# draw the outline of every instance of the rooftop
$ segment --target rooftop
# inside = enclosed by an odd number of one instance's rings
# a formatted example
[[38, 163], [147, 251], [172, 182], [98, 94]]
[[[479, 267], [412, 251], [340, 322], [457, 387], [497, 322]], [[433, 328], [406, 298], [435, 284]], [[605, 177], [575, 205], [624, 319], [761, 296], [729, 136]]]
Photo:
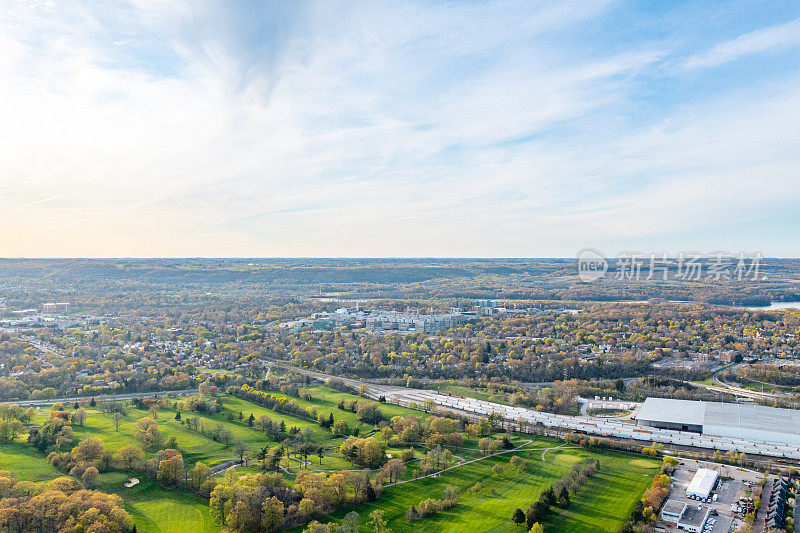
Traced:
[[695, 506], [688, 506], [684, 512], [682, 517], [679, 521], [679, 524], [682, 524], [697, 527], [702, 526], [705, 522], [710, 509], [703, 506], [699, 509]]
[[686, 494], [693, 494], [702, 496], [703, 498], [707, 497], [716, 482], [718, 475], [716, 471], [704, 468], [698, 470], [686, 489]]
[[702, 425], [705, 412], [705, 406], [706, 402], [687, 400], [682, 400], [663, 398], [647, 398], [641, 407], [636, 417], [637, 419], [648, 420], [654, 420], [678, 424]]
[[710, 402], [706, 402], [704, 425], [736, 427], [764, 431], [770, 431], [784, 433], [800, 434], [800, 411], [789, 409], [767, 407], [756, 405]]
[[669, 499], [671, 500], [667, 500], [662, 509], [662, 513], [680, 517], [687, 506], [685, 502]]
[[800, 410], [776, 408], [757, 405], [670, 399], [664, 398], [647, 398], [637, 414], [637, 419], [657, 421], [679, 424], [702, 425], [704, 433], [713, 434], [713, 428], [736, 428], [766, 432], [800, 435]]

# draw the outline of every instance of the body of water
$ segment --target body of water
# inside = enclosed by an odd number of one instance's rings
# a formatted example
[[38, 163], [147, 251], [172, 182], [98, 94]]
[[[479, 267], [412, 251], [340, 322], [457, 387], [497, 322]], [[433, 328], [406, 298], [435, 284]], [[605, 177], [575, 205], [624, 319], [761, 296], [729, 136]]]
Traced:
[[758, 310], [765, 311], [773, 310], [794, 309], [800, 309], [800, 302], [773, 302], [767, 306], [731, 306], [738, 309]]

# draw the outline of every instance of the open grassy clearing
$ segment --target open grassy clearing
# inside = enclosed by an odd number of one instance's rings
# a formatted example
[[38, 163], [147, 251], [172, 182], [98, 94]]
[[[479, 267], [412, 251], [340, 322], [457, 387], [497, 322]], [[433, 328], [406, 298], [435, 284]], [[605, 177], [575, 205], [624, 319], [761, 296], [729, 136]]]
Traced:
[[[270, 438], [255, 428], [248, 427], [243, 420], [229, 421], [223, 413], [207, 414], [181, 411], [183, 422], [175, 420], [176, 408], [159, 408], [158, 418], [159, 428], [166, 437], [174, 435], [189, 467], [199, 460], [211, 465], [232, 459], [233, 455], [225, 444], [214, 441], [200, 433], [189, 430], [185, 424], [186, 418], [195, 417], [201, 420], [207, 432], [218, 425], [229, 430], [233, 435], [233, 441], [244, 441], [252, 451], [274, 443]], [[81, 440], [91, 437], [98, 437], [103, 441], [107, 449], [114, 451], [128, 444], [140, 444], [134, 439], [133, 426], [139, 418], [151, 416], [149, 412], [128, 405], [125, 417], [117, 431], [109, 417], [96, 408], [87, 408], [88, 416], [84, 426], [73, 426], [76, 439]], [[310, 428], [318, 440], [334, 441], [329, 431], [310, 421], [291, 415], [280, 413], [238, 398], [222, 394], [223, 406], [237, 414], [240, 410], [246, 419], [251, 413], [257, 418], [262, 415], [268, 416], [277, 423], [283, 421], [287, 428], [296, 427], [303, 429]], [[41, 424], [49, 417], [49, 410], [41, 409], [34, 422]], [[333, 416], [348, 415], [355, 417], [353, 413], [346, 413], [337, 409]], [[373, 426], [363, 425], [365, 431]]]
[[[371, 401], [354, 395], [338, 391], [329, 387], [322, 385], [306, 387], [320, 396], [320, 401], [310, 403], [306, 402], [307, 405], [314, 405], [319, 408], [324, 406], [333, 410], [335, 418], [337, 413], [343, 415], [346, 413], [337, 408], [339, 401], [343, 399], [347, 402], [354, 400], [362, 402], [371, 402]], [[416, 411], [411, 409], [393, 404], [384, 403], [380, 405], [380, 409], [386, 417], [390, 419], [395, 416], [399, 416], [414, 415], [421, 418], [427, 418], [428, 414], [420, 411]], [[356, 415], [352, 414], [352, 420], [357, 421]], [[298, 401], [301, 405], [305, 405], [302, 401]]]
[[[110, 472], [102, 474], [100, 490], [107, 492], [115, 492], [125, 500], [125, 507], [134, 519], [138, 531], [146, 533], [200, 533], [220, 531], [220, 527], [212, 521], [207, 500], [183, 490], [167, 490], [160, 487], [155, 481], [139, 473]], [[122, 485], [131, 477], [137, 477], [141, 482], [134, 487], [126, 488]]]
[[65, 475], [53, 467], [47, 460], [46, 455], [26, 443], [21, 442], [22, 439], [18, 442], [0, 445], [0, 470], [7, 470], [15, 473], [20, 480], [39, 482], [47, 481]]
[[780, 393], [795, 390], [796, 387], [765, 382], [751, 380], [745, 377], [737, 375], [736, 379], [742, 388], [758, 392]]
[[[360, 506], [354, 509], [360, 513], [362, 525], [367, 523], [369, 513], [375, 509], [382, 509], [391, 529], [396, 533], [415, 531], [448, 532], [476, 531], [481, 532], [522, 532], [523, 528], [512, 523], [510, 518], [515, 508], [527, 509], [543, 491], [567, 473], [573, 464], [585, 457], [598, 457], [601, 463], [601, 470], [573, 499], [573, 504], [567, 511], [554, 508], [545, 525], [547, 531], [570, 532], [585, 532], [618, 531], [636, 500], [649, 485], [659, 466], [658, 461], [612, 452], [589, 452], [582, 449], [554, 449], [547, 453], [545, 462], [541, 461], [542, 447], [559, 446], [561, 441], [538, 439], [534, 443], [512, 453], [489, 458], [445, 472], [436, 478], [427, 478], [387, 488], [378, 502]], [[461, 488], [462, 495], [457, 506], [451, 510], [411, 523], [404, 517], [408, 508], [427, 498], [441, 498], [447, 484]], [[519, 471], [507, 465], [510, 457], [515, 454], [531, 460], [534, 467], [529, 471]], [[485, 487], [475, 493], [467, 491], [480, 481]], [[492, 466], [503, 465], [503, 472], [498, 476], [492, 472]], [[332, 516], [340, 520], [349, 510], [342, 510]]]
[[629, 455], [608, 455], [600, 458], [601, 468], [597, 475], [589, 480], [567, 510], [554, 508], [554, 512], [548, 521], [548, 531], [567, 532], [577, 532], [618, 531], [624, 521], [629, 515], [637, 498], [650, 486], [652, 478], [659, 471], [660, 463], [654, 460], [635, 458]]
[[[105, 492], [118, 494], [125, 502], [125, 507], [134, 519], [139, 532], [168, 533], [206, 532], [219, 531], [219, 527], [210, 520], [208, 501], [184, 490], [164, 490], [153, 480], [139, 472], [131, 473], [110, 472], [102, 474], [99, 489]], [[0, 469], [12, 470], [21, 480], [44, 482], [67, 475], [51, 466], [43, 453], [23, 442], [0, 445]], [[131, 488], [126, 488], [122, 485], [131, 477], [140, 478], [140, 484]]]
[[[165, 437], [174, 435], [187, 463], [191, 465], [198, 461], [214, 464], [231, 459], [232, 455], [224, 444], [216, 442], [201, 434], [191, 431], [174, 418], [176, 411], [172, 409], [161, 409], [158, 416], [159, 428]], [[72, 425], [77, 441], [92, 437], [100, 438], [107, 449], [115, 451], [129, 444], [142, 445], [134, 438], [133, 426], [140, 418], [150, 416], [150, 412], [128, 406], [125, 417], [117, 431], [109, 416], [102, 413], [96, 408], [87, 408], [88, 416], [84, 426]], [[267, 442], [267, 437], [250, 428], [238, 424], [225, 421], [223, 416], [219, 421], [203, 416], [207, 430], [219, 423], [230, 430], [238, 438], [251, 443]], [[43, 423], [49, 412], [43, 409], [34, 422]], [[188, 417], [193, 414], [184, 412], [182, 416]]]

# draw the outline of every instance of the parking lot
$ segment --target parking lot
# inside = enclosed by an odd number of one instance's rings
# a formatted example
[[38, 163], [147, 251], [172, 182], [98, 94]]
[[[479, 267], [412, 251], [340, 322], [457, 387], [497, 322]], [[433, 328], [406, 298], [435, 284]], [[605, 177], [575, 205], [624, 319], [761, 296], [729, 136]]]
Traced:
[[[743, 521], [742, 514], [734, 514], [731, 509], [733, 505], [745, 496], [745, 483], [758, 483], [761, 475], [757, 473], [727, 465], [722, 465], [691, 460], [682, 459], [673, 475], [673, 481], [669, 496], [670, 500], [686, 503], [689, 507], [700, 510], [711, 509], [711, 515], [702, 531], [704, 533], [726, 533], [736, 530]], [[710, 468], [719, 472], [719, 480], [708, 501], [700, 501], [686, 496], [686, 490], [690, 482], [699, 468]], [[678, 531], [676, 524], [659, 519], [657, 528], [666, 531]], [[716, 501], [712, 498], [716, 494]]]

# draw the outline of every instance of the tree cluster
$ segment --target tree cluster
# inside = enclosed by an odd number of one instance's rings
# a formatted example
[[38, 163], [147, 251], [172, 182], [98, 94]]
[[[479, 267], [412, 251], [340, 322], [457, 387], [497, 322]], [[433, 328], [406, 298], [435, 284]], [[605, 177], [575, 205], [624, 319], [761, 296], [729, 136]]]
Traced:
[[61, 477], [44, 484], [36, 484], [17, 480], [13, 473], [0, 470], [0, 528], [8, 531], [31, 532], [83, 531], [90, 532], [128, 533], [134, 528], [133, 521], [124, 508], [123, 501], [119, 496], [82, 488], [78, 482], [71, 478]]

